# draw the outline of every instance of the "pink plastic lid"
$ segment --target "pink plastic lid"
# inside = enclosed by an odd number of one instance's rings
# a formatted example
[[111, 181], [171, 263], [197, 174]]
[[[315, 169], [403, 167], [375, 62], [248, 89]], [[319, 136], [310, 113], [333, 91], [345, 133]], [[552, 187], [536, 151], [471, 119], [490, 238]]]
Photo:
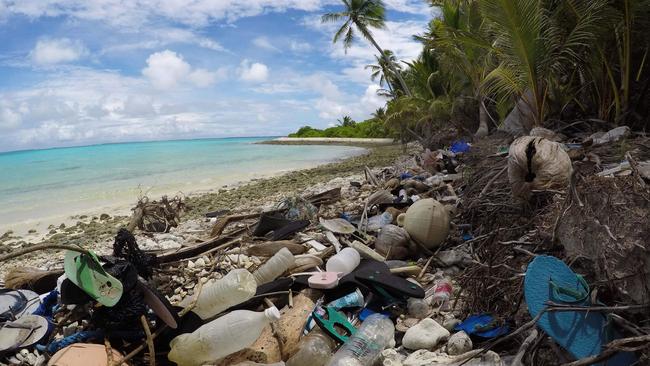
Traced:
[[337, 272], [322, 272], [313, 275], [308, 279], [308, 283], [311, 288], [324, 289], [329, 289], [333, 288], [337, 286], [339, 281], [339, 277]]

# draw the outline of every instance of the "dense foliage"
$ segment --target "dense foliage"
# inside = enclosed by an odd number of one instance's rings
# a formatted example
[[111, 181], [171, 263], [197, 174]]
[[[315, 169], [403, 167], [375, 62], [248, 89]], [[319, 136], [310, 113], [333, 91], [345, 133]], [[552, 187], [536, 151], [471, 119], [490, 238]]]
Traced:
[[385, 127], [384, 122], [380, 119], [372, 118], [365, 121], [356, 123], [350, 119], [351, 122], [341, 123], [337, 126], [331, 127], [323, 130], [319, 129], [315, 129], [309, 126], [302, 127], [295, 133], [290, 134], [289, 137], [332, 137], [355, 138], [380, 138], [389, 136], [389, 132]]
[[[423, 44], [422, 54], [414, 61], [402, 62], [389, 50], [382, 49], [373, 38], [371, 29], [384, 27], [385, 17], [384, 5], [381, 0], [342, 0], [344, 6], [341, 12], [323, 15], [323, 21], [343, 22], [333, 41], [341, 41], [347, 49], [360, 34], [377, 49], [377, 64], [368, 66], [373, 80], [378, 80], [382, 88], [377, 93], [389, 97], [383, 114], [372, 119], [373, 127], [383, 121], [385, 133], [406, 140], [417, 139], [425, 141], [443, 127], [454, 127], [462, 133], [475, 132], [477, 136], [484, 136], [497, 127], [525, 132], [535, 126], [556, 128], [603, 129], [625, 124], [637, 130], [647, 130], [650, 125], [650, 72], [647, 64], [650, 45], [650, 0], [430, 0], [434, 15], [425, 33], [413, 36]], [[370, 137], [356, 132], [357, 127], [341, 126], [321, 131], [328, 134], [343, 133], [361, 137]], [[372, 127], [373, 134], [382, 129]]]

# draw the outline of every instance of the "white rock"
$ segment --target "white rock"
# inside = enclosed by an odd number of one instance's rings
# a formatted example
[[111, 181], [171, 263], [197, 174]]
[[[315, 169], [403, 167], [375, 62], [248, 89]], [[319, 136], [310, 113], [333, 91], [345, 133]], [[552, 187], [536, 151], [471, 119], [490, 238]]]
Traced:
[[196, 265], [193, 261], [192, 261], [191, 260], [187, 262], [187, 268], [190, 269], [194, 269]]
[[459, 355], [467, 352], [472, 350], [473, 346], [472, 342], [470, 338], [463, 330], [452, 335], [449, 339], [446, 346], [447, 353], [450, 355]]
[[393, 348], [389, 348], [382, 351], [381, 354], [382, 366], [402, 366], [402, 362], [406, 357], [398, 352]]
[[456, 326], [457, 325], [461, 323], [461, 320], [451, 317], [450, 318], [446, 318], [443, 322], [443, 327], [449, 331], [451, 332]]
[[413, 350], [428, 349], [432, 349], [441, 341], [449, 337], [450, 334], [448, 330], [443, 327], [434, 320], [430, 318], [425, 318], [416, 325], [407, 330], [403, 338], [402, 343], [405, 348]]
[[[468, 359], [471, 355], [463, 354], [464, 355], [451, 356], [442, 352], [432, 352], [425, 350], [418, 350], [409, 355], [403, 362], [403, 366], [423, 366], [438, 365], [442, 366], [446, 365], [451, 366], [456, 366], [460, 363]], [[465, 363], [466, 366], [502, 366], [504, 365], [499, 355], [492, 351], [487, 351], [486, 353], [476, 358], [470, 360]], [[478, 351], [470, 351], [474, 353]]]
[[204, 259], [202, 258], [198, 258], [195, 263], [197, 267], [204, 267], [206, 264]]

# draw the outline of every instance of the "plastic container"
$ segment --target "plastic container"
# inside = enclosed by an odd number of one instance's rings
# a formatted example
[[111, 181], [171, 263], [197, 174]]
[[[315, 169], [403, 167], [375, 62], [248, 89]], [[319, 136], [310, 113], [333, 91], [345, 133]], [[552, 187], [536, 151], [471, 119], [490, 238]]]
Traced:
[[422, 319], [428, 316], [430, 309], [429, 303], [426, 299], [410, 298], [407, 301], [407, 309], [409, 314], [415, 318]]
[[393, 215], [389, 212], [385, 212], [380, 215], [376, 215], [369, 218], [366, 228], [367, 231], [378, 231], [385, 226], [393, 222]]
[[374, 314], [367, 317], [355, 334], [348, 339], [334, 355], [327, 366], [372, 366], [377, 360], [382, 350], [389, 345], [393, 339], [395, 329], [391, 320], [383, 315], [379, 314]]
[[326, 263], [326, 268], [327, 272], [336, 272], [341, 273], [340, 277], [350, 273], [359, 265], [360, 261], [360, 255], [358, 251], [352, 248], [348, 247], [343, 249], [338, 253], [330, 258]]
[[[203, 319], [209, 319], [233, 306], [237, 305], [246, 301], [255, 295], [257, 286], [254, 276], [245, 269], [236, 269], [229, 272], [226, 276], [219, 280], [213, 280], [205, 283], [201, 291], [195, 306], [192, 311], [198, 315]], [[190, 304], [193, 298], [188, 297], [186, 303]]]
[[435, 282], [434, 293], [432, 299], [432, 303], [440, 306], [444, 308], [447, 307], [452, 294], [453, 288], [451, 281], [447, 278], [443, 278]]
[[326, 364], [332, 356], [333, 351], [336, 347], [336, 343], [331, 338], [325, 334], [317, 327], [306, 336], [298, 343], [298, 351], [290, 358], [286, 361], [286, 366], [322, 366]]
[[364, 297], [361, 291], [357, 288], [354, 292], [350, 293], [327, 304], [327, 306], [332, 307], [337, 310], [345, 308], [354, 307], [363, 307], [365, 302]]
[[273, 281], [294, 265], [295, 259], [292, 253], [286, 248], [282, 248], [263, 265], [256, 270], [253, 274], [258, 285], [261, 285]]
[[215, 361], [249, 346], [257, 340], [265, 326], [272, 322], [280, 319], [280, 313], [277, 308], [271, 307], [262, 312], [256, 312], [245, 310], [236, 310], [205, 324], [192, 333], [182, 334], [173, 339], [170, 343], [171, 350], [168, 355], [169, 360], [176, 363], [180, 366], [198, 366]]

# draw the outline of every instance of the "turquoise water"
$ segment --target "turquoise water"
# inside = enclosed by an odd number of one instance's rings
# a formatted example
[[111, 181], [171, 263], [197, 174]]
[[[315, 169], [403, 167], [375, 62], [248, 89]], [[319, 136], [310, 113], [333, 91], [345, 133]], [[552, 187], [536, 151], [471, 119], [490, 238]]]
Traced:
[[104, 208], [135, 203], [139, 195], [146, 193], [153, 197], [220, 188], [224, 185], [294, 169], [305, 168], [359, 153], [364, 149], [339, 146], [298, 146], [253, 144], [269, 138], [229, 138], [215, 139], [128, 143], [0, 153], [0, 213], [0, 227], [7, 229], [19, 223], [41, 223], [54, 218], [88, 211], [96, 212]]

